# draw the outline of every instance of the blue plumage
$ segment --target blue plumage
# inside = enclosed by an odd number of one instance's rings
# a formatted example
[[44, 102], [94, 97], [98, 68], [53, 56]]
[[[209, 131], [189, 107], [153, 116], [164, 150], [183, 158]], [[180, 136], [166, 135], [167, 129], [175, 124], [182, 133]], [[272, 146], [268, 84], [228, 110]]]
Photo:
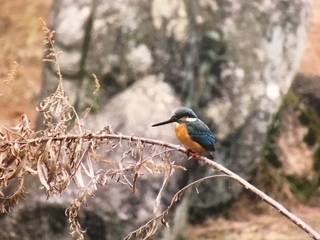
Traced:
[[191, 122], [187, 122], [186, 120], [186, 123], [189, 135], [190, 135], [191, 139], [198, 143], [205, 149], [209, 151], [215, 151], [214, 145], [215, 141], [215, 139], [208, 126], [199, 119], [195, 120], [197, 121]]

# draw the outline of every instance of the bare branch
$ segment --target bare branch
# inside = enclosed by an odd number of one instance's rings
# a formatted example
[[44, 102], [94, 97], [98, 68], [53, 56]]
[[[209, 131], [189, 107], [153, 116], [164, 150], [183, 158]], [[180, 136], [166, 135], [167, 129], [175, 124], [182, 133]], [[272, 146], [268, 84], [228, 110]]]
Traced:
[[[236, 181], [242, 185], [247, 189], [251, 191], [257, 195], [263, 200], [275, 208], [279, 211], [291, 221], [307, 233], [311, 237], [314, 239], [320, 239], [320, 235], [315, 231], [308, 225], [296, 216], [290, 212], [279, 203], [274, 200], [239, 176], [221, 165], [207, 158], [201, 156], [197, 158], [199, 161], [212, 167], [216, 169], [225, 174]], [[82, 141], [92, 141], [93, 139], [102, 141], [107, 140], [114, 139], [118, 139], [120, 144], [120, 140], [126, 140], [132, 142], [136, 142], [145, 143], [153, 145], [157, 145], [163, 147], [168, 148], [168, 150], [176, 150], [185, 153], [187, 153], [186, 149], [180, 145], [176, 145], [156, 140], [144, 138], [140, 138], [132, 136], [127, 136], [119, 134], [99, 134], [87, 133], [82, 135], [62, 135], [55, 137], [47, 137], [24, 140], [15, 143], [20, 145], [27, 144], [52, 141], [62, 141], [77, 140], [82, 139]], [[153, 223], [148, 225], [149, 234], [154, 233], [156, 227]], [[13, 142], [7, 141], [0, 144], [9, 145], [13, 144]], [[168, 181], [164, 180], [163, 189]], [[116, 176], [114, 172], [112, 176]], [[80, 161], [81, 157], [77, 159]]]
[[307, 224], [295, 215], [289, 211], [279, 203], [254, 186], [249, 183], [245, 180], [236, 174], [219, 164], [205, 157], [199, 157], [198, 159], [199, 161], [212, 167], [222, 172], [230, 177], [242, 185], [247, 189], [251, 191], [257, 195], [263, 200], [275, 208], [292, 222], [303, 230], [312, 238], [318, 240], [320, 240], [320, 234], [318, 233], [314, 230]]

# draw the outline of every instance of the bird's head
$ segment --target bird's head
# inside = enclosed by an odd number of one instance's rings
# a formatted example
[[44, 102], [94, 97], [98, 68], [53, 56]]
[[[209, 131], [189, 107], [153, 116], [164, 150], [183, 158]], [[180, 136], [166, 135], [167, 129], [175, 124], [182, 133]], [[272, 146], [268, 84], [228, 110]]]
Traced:
[[191, 121], [189, 122], [195, 121], [198, 119], [197, 115], [194, 113], [192, 109], [186, 107], [182, 107], [175, 111], [175, 112], [172, 117], [168, 120], [152, 125], [152, 127], [154, 127], [167, 124], [172, 123], [174, 122], [179, 124], [185, 121]]

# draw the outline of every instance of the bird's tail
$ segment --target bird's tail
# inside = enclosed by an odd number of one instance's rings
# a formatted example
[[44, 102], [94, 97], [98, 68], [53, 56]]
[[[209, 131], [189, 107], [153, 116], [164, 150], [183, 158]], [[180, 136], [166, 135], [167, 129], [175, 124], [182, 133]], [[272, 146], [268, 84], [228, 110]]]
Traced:
[[209, 159], [214, 160], [214, 151], [210, 151], [210, 153], [208, 157]]

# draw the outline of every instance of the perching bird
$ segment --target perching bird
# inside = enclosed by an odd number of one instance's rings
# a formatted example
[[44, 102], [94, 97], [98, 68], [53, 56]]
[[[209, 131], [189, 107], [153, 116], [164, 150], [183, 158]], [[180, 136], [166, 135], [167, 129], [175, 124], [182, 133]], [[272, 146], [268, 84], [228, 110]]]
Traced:
[[212, 133], [208, 126], [199, 119], [192, 109], [185, 107], [181, 107], [183, 108], [178, 109], [169, 120], [165, 121], [152, 125], [154, 127], [170, 123], [176, 123], [175, 129], [175, 133], [178, 140], [188, 149], [188, 153], [192, 152], [192, 156], [194, 156], [202, 154], [206, 154], [210, 153], [213, 158], [213, 153], [215, 150], [214, 144], [215, 142], [215, 138]]

